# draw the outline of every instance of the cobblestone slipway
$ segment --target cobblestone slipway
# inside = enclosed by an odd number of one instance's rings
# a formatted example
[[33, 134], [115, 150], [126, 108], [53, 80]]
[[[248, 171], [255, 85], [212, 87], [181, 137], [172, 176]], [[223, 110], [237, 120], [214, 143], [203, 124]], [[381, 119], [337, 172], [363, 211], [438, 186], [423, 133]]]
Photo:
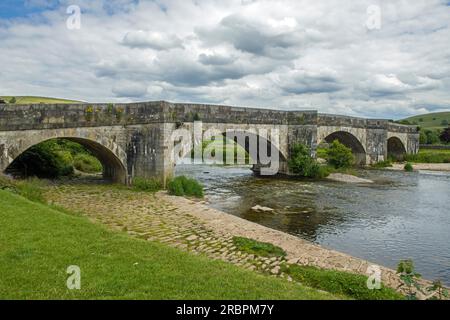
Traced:
[[[125, 188], [94, 185], [65, 185], [50, 187], [46, 195], [49, 202], [69, 210], [82, 213], [95, 222], [103, 224], [116, 230], [122, 230], [135, 237], [163, 243], [196, 254], [202, 254], [214, 259], [219, 259], [258, 272], [266, 273], [292, 281], [290, 277], [280, 270], [283, 263], [290, 265], [295, 264], [312, 266], [367, 275], [367, 271], [371, 263], [336, 251], [330, 250], [282, 232], [274, 230], [206, 206], [204, 202], [180, 197], [170, 196], [163, 192], [152, 194], [132, 191]], [[288, 253], [285, 258], [280, 257], [268, 258], [242, 252], [233, 245], [233, 236], [240, 236], [274, 244], [284, 249]], [[400, 283], [395, 271], [381, 266], [383, 284], [396, 289]]]

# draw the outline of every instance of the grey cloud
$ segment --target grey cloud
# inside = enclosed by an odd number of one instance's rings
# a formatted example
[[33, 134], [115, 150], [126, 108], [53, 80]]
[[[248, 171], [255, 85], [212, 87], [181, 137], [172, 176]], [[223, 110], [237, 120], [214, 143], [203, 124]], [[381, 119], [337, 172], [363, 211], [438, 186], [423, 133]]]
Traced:
[[175, 35], [172, 35], [160, 32], [137, 30], [139, 31], [131, 31], [126, 34], [123, 39], [122, 44], [129, 47], [134, 48], [149, 48], [157, 50], [167, 50], [175, 48], [183, 48], [182, 40]]
[[292, 94], [326, 93], [336, 92], [341, 90], [344, 88], [343, 85], [336, 74], [330, 71], [326, 70], [321, 72], [316, 72], [300, 71], [292, 72], [282, 77], [281, 76], [281, 80], [280, 87], [286, 92]]
[[113, 94], [114, 93], [116, 97], [138, 98], [145, 96], [147, 92], [147, 87], [143, 84], [128, 82], [117, 83], [112, 89]]
[[199, 62], [205, 65], [226, 65], [232, 63], [236, 60], [236, 58], [229, 56], [224, 56], [217, 54], [203, 54], [203, 53], [199, 55]]
[[286, 32], [278, 34], [272, 34], [264, 31], [267, 27], [236, 14], [232, 14], [224, 18], [217, 27], [211, 29], [201, 28], [197, 28], [196, 32], [200, 38], [208, 44], [217, 44], [223, 42], [231, 43], [235, 48], [244, 52], [251, 53], [256, 55], [267, 56], [276, 59], [294, 59], [298, 54], [297, 49], [301, 41], [299, 36], [300, 32]]

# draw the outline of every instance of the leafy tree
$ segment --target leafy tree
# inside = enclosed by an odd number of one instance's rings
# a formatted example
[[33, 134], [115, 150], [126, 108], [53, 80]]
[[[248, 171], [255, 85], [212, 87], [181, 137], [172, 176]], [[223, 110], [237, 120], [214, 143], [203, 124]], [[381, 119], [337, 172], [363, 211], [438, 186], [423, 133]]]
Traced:
[[15, 104], [16, 102], [16, 98], [14, 97], [12, 97], [9, 102], [11, 104]]
[[341, 143], [336, 139], [330, 146], [326, 153], [327, 153], [327, 157], [328, 163], [336, 168], [343, 168], [350, 167], [354, 162], [354, 157], [352, 153], [352, 150]]
[[425, 132], [426, 131], [421, 130], [423, 131], [420, 131], [419, 143], [422, 144], [427, 144], [428, 142], [427, 136]]
[[449, 125], [449, 121], [447, 120], [442, 120], [441, 123], [442, 127], [443, 125], [444, 127]]
[[57, 141], [51, 140], [50, 141], [46, 141], [32, 147], [22, 154], [14, 161], [13, 166], [22, 172], [27, 176], [36, 176], [40, 178], [56, 178], [69, 175], [73, 173], [73, 167], [71, 161], [71, 157], [69, 158], [63, 153], [58, 151]]
[[426, 144], [436, 144], [440, 142], [440, 140], [439, 135], [437, 131], [427, 130], [425, 131], [426, 139]]
[[445, 143], [450, 143], [450, 127], [449, 127], [442, 131], [442, 132], [439, 138], [440, 138], [441, 141]]
[[327, 175], [326, 171], [319, 165], [315, 159], [311, 157], [310, 149], [306, 146], [302, 144], [294, 144], [291, 154], [291, 158], [289, 161], [289, 167], [292, 172], [297, 175], [302, 177], [313, 178], [321, 178]]

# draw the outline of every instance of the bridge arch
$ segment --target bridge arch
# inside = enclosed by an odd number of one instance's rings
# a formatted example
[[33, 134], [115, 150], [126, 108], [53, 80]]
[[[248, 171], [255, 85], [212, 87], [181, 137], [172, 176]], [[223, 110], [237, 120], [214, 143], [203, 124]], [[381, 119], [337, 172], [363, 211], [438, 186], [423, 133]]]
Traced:
[[[252, 170], [259, 174], [262, 168], [267, 168], [271, 165], [267, 164], [268, 159], [261, 159], [260, 156], [272, 157], [272, 152], [278, 153], [278, 159], [276, 164], [277, 172], [287, 172], [288, 161], [286, 155], [277, 144], [272, 143], [271, 139], [258, 134], [258, 130], [246, 129], [248, 130], [240, 129], [230, 129], [226, 131], [219, 129], [213, 129], [209, 128], [213, 133], [210, 135], [216, 139], [220, 138], [224, 140], [228, 138], [238, 145], [248, 154], [250, 163], [246, 163], [253, 165]], [[195, 148], [199, 147], [202, 141], [194, 140], [193, 143], [186, 143], [179, 148], [179, 153], [176, 157], [180, 160], [188, 156]], [[259, 152], [263, 145], [268, 149], [263, 152]], [[175, 165], [179, 162], [176, 160]], [[208, 140], [208, 135], [205, 139]]]
[[360, 165], [365, 165], [367, 160], [366, 153], [364, 146], [358, 137], [351, 133], [347, 131], [335, 131], [330, 133], [323, 138], [323, 140], [319, 141], [319, 145], [322, 142], [331, 143], [336, 140], [352, 150], [352, 152], [355, 157], [355, 164]]
[[404, 158], [407, 153], [406, 147], [405, 145], [399, 137], [393, 136], [387, 140], [387, 152], [388, 158], [392, 158], [395, 160], [404, 160]]
[[3, 143], [2, 154], [0, 154], [2, 164], [0, 168], [2, 172], [7, 173], [17, 164], [17, 160], [29, 149], [43, 142], [55, 139], [62, 139], [75, 142], [83, 146], [87, 149], [101, 162], [103, 169], [103, 174], [104, 178], [120, 183], [127, 183], [126, 156], [115, 143], [106, 138], [82, 137], [69, 135], [59, 134], [54, 136], [42, 135], [44, 136], [35, 135], [26, 139], [21, 139], [18, 141], [11, 140], [8, 146]]

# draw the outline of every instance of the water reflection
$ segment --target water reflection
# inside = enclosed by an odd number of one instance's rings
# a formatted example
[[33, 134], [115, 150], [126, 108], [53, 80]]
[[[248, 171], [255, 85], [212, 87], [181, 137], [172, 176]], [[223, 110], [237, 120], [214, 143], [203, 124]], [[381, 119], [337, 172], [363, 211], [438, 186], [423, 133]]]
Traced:
[[[319, 244], [394, 268], [400, 259], [413, 258], [418, 270], [426, 277], [431, 279], [440, 278], [450, 285], [450, 209], [450, 175], [446, 173], [430, 172], [413, 173], [378, 171], [360, 171], [361, 176], [374, 180], [375, 184], [359, 185], [344, 184], [336, 182], [309, 182], [286, 179], [271, 179], [254, 177], [249, 168], [194, 166], [179, 166], [176, 173], [194, 176], [206, 185], [206, 192], [211, 206], [224, 211], [275, 229], [281, 230]], [[274, 209], [273, 213], [254, 212], [251, 208], [256, 205], [266, 206]]]

